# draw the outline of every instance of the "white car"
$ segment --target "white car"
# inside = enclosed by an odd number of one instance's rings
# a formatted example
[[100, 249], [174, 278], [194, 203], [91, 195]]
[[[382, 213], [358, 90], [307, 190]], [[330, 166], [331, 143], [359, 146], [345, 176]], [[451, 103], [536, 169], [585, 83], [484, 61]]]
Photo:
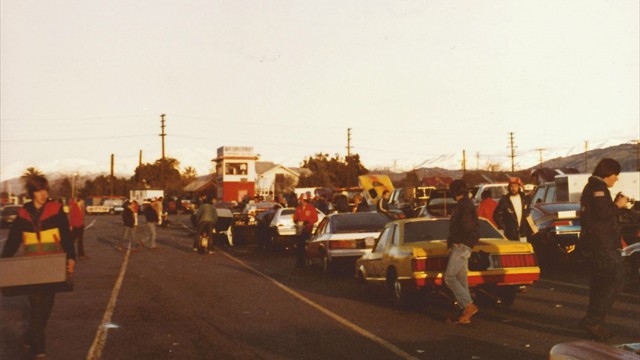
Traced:
[[361, 212], [357, 213], [338, 213], [330, 214], [321, 221], [315, 233], [306, 244], [306, 253], [310, 263], [319, 262], [324, 272], [329, 272], [333, 264], [339, 261], [352, 262], [371, 251], [376, 240], [385, 226], [391, 219], [383, 214], [375, 212]]
[[[295, 208], [280, 208], [275, 213], [269, 227], [271, 236], [270, 237], [271, 242], [270, 247], [276, 246], [285, 248], [292, 247], [295, 242], [296, 228], [293, 220], [293, 216], [295, 212]], [[317, 228], [319, 223], [325, 218], [325, 214], [320, 210], [316, 209], [318, 213], [318, 220], [314, 225], [314, 233]]]

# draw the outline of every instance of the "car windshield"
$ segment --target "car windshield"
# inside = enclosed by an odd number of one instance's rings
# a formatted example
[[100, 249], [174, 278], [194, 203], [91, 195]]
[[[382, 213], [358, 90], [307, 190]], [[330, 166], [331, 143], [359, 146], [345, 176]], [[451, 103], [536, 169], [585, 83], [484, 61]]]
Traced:
[[[450, 219], [438, 219], [440, 220], [431, 221], [409, 222], [404, 225], [404, 243], [411, 243], [423, 241], [446, 240], [449, 235], [449, 229]], [[486, 220], [480, 219], [479, 228], [480, 238], [502, 239], [502, 237], [498, 231]]]
[[389, 219], [384, 215], [376, 213], [363, 213], [359, 214], [349, 214], [334, 216], [332, 225], [334, 233], [346, 233], [369, 232], [380, 232], [385, 226]]

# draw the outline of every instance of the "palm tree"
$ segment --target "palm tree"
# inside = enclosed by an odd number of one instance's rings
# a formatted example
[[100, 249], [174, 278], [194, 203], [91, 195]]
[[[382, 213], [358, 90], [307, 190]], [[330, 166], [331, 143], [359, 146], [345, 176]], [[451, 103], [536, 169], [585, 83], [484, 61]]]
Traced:
[[25, 186], [25, 188], [29, 180], [35, 177], [40, 176], [44, 176], [44, 173], [43, 173], [38, 169], [34, 167], [30, 167], [25, 170], [25, 172], [21, 175], [20, 180]]

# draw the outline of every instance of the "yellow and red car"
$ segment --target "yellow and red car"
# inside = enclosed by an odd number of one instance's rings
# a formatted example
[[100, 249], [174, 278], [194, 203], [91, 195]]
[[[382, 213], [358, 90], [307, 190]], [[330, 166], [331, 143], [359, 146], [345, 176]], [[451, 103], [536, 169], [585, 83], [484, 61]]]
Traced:
[[[448, 261], [448, 252], [446, 240], [449, 233], [450, 218], [416, 218], [389, 222], [378, 238], [371, 253], [364, 255], [356, 261], [356, 279], [365, 284], [375, 284], [387, 287], [398, 305], [404, 303], [409, 295], [418, 290], [445, 286], [443, 277]], [[531, 244], [508, 240], [490, 223], [484, 219], [480, 219], [480, 240], [473, 250], [469, 263], [468, 283], [471, 288], [480, 287], [498, 297], [503, 305], [512, 305], [519, 286], [531, 284], [539, 279], [540, 270]]]

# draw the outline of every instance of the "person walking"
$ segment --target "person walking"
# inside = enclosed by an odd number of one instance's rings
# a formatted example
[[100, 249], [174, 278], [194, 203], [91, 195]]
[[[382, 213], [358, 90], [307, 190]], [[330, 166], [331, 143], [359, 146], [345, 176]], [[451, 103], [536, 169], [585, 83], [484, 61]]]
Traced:
[[481, 201], [479, 205], [477, 210], [478, 212], [478, 216], [486, 219], [490, 221], [493, 225], [497, 227], [497, 225], [493, 218], [494, 213], [498, 203], [491, 198], [491, 190], [487, 189], [482, 192], [481, 197]]
[[310, 239], [314, 225], [318, 220], [318, 213], [315, 207], [305, 197], [301, 196], [293, 217], [294, 223], [296, 226], [296, 260], [295, 267], [303, 268], [305, 264], [305, 243]]
[[[69, 222], [60, 202], [50, 200], [48, 196], [49, 187], [48, 180], [43, 176], [35, 176], [28, 179], [26, 185], [28, 195], [32, 200], [19, 209], [18, 216], [11, 228], [1, 255], [3, 259], [15, 255], [22, 242], [25, 256], [38, 256], [58, 253], [62, 252], [66, 253], [67, 262], [66, 271], [70, 274], [74, 273], [76, 255], [73, 243], [71, 239]], [[28, 328], [23, 337], [23, 347], [28, 358], [46, 359], [46, 346], [45, 329], [52, 310], [55, 298], [55, 292], [37, 291], [28, 295], [30, 316], [28, 322]]]
[[[135, 205], [133, 202], [125, 201], [124, 205], [124, 209], [122, 214], [123, 224], [123, 236], [119, 241], [116, 250], [123, 251], [122, 243], [128, 241], [132, 248], [135, 241], [135, 236], [136, 230], [134, 213]], [[141, 239], [139, 242], [141, 248], [144, 248], [144, 244]]]
[[581, 240], [587, 245], [589, 267], [591, 271], [588, 308], [585, 317], [581, 320], [580, 325], [597, 340], [605, 340], [611, 336], [604, 326], [607, 313], [611, 310], [618, 294], [624, 284], [624, 263], [621, 253], [622, 243], [621, 229], [618, 219], [619, 210], [627, 205], [629, 198], [622, 195], [618, 196], [613, 200], [609, 189], [617, 182], [622, 167], [615, 159], [604, 158], [596, 166], [581, 195]]
[[203, 233], [209, 235], [208, 248], [207, 250], [209, 254], [214, 254], [214, 244], [213, 231], [218, 220], [217, 211], [213, 204], [215, 200], [212, 196], [208, 196], [205, 201], [200, 207], [196, 215], [196, 232], [193, 245], [193, 250], [198, 252], [200, 237]]
[[509, 193], [503, 196], [500, 200], [493, 214], [493, 219], [499, 229], [503, 230], [504, 234], [507, 239], [516, 241], [527, 242], [527, 236], [531, 234], [531, 229], [527, 220], [530, 212], [529, 199], [524, 194], [522, 188], [522, 184], [519, 178], [514, 177], [509, 180], [508, 188]]
[[150, 203], [145, 206], [143, 211], [145, 216], [146, 224], [149, 230], [149, 237], [148, 244], [151, 249], [156, 249], [157, 247], [156, 240], [157, 242], [157, 227], [159, 219], [158, 213], [156, 209], [157, 199], [153, 199]]
[[449, 235], [447, 242], [447, 246], [450, 251], [449, 258], [444, 275], [444, 279], [447, 286], [453, 293], [458, 306], [462, 312], [455, 323], [460, 324], [470, 324], [472, 316], [478, 312], [478, 308], [473, 302], [469, 290], [467, 278], [468, 270], [468, 261], [471, 255], [472, 249], [479, 240], [479, 226], [477, 213], [474, 204], [467, 195], [468, 192], [466, 184], [461, 180], [454, 180], [450, 185], [450, 189], [453, 196], [457, 202], [457, 206], [452, 213], [450, 222]]
[[77, 248], [76, 255], [77, 253], [78, 258], [85, 258], [86, 256], [84, 249], [84, 240], [83, 242], [84, 235], [84, 200], [80, 198], [75, 199], [71, 199], [69, 205], [69, 217], [71, 240]]

